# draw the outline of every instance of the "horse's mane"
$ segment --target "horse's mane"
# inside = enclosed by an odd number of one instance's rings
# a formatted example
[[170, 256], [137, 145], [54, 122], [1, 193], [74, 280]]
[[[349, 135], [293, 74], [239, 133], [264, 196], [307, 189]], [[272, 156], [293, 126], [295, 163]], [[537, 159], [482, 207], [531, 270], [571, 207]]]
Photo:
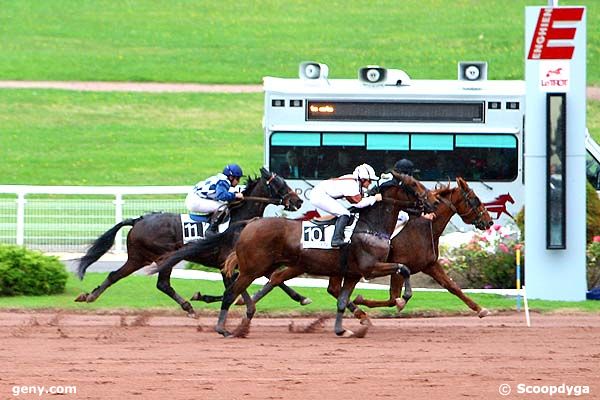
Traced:
[[448, 194], [454, 190], [450, 187], [450, 183], [441, 186], [433, 191], [435, 195], [440, 196], [444, 196]]
[[242, 192], [245, 196], [249, 196], [250, 193], [254, 190], [255, 186], [259, 183], [260, 179], [259, 177], [254, 177], [248, 176], [248, 178], [246, 182], [245, 183], [246, 187], [245, 188]]

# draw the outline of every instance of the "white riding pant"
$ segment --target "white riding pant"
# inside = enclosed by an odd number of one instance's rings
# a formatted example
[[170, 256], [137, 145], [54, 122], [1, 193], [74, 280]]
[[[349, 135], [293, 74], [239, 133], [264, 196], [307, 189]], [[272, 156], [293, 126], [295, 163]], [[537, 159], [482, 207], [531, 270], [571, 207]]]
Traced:
[[218, 209], [226, 204], [226, 203], [210, 199], [201, 198], [195, 193], [191, 192], [186, 196], [185, 204], [188, 210], [192, 213], [204, 213], [208, 214], [212, 213]]
[[323, 211], [326, 213], [334, 215], [338, 217], [341, 215], [345, 215], [349, 216], [351, 215], [347, 208], [335, 199], [325, 193], [318, 190], [312, 190], [310, 199], [311, 203], [319, 210], [320, 214], [324, 214], [320, 212]]

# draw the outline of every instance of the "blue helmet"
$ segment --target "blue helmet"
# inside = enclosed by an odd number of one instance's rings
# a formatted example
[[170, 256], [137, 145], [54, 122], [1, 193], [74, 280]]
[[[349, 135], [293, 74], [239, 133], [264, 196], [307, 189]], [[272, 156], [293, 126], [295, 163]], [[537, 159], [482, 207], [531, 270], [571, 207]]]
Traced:
[[243, 174], [242, 170], [240, 166], [236, 164], [228, 164], [223, 170], [223, 174], [229, 177], [229, 176], [238, 177], [238, 178], [243, 176]]

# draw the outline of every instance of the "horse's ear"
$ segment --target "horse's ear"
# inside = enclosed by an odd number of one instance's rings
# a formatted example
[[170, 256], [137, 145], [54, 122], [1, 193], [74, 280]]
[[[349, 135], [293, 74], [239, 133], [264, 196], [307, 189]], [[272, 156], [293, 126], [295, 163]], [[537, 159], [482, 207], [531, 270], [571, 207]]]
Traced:
[[402, 174], [393, 169], [391, 170], [390, 171], [391, 174], [398, 182], [405, 183], [407, 182], [408, 175]]
[[464, 189], [467, 186], [466, 183], [462, 177], [458, 176], [456, 177], [456, 181], [458, 185], [458, 186]]

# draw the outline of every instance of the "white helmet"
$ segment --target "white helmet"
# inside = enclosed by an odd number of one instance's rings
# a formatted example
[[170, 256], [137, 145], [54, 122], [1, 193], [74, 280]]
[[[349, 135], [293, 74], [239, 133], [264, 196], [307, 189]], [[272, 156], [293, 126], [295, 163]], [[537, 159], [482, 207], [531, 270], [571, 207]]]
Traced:
[[354, 179], [359, 180], [370, 180], [375, 181], [379, 180], [373, 168], [369, 165], [365, 163], [360, 165], [356, 167], [353, 173], [353, 175]]

